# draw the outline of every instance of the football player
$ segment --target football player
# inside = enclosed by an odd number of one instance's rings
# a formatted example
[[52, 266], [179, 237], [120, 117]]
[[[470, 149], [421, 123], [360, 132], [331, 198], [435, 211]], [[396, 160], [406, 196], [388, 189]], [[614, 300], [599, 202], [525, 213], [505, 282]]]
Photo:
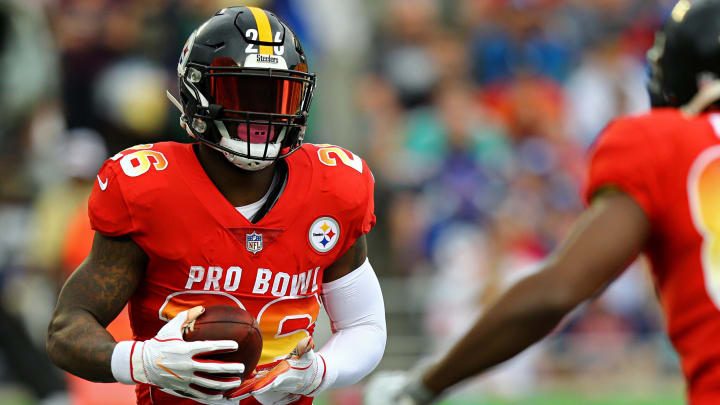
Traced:
[[[254, 7], [233, 7], [220, 10], [189, 36], [178, 65], [179, 101], [171, 98], [181, 111], [181, 125], [199, 142], [191, 144], [167, 142], [134, 146], [110, 158], [100, 170], [89, 201], [89, 213], [95, 236], [91, 253], [65, 284], [49, 327], [47, 349], [54, 362], [67, 371], [92, 381], [137, 384], [137, 404], [192, 404], [197, 402], [231, 404], [312, 404], [312, 397], [326, 389], [354, 384], [373, 369], [382, 357], [386, 338], [383, 300], [376, 276], [368, 260], [365, 235], [375, 223], [372, 174], [362, 158], [338, 146], [303, 144], [304, 131], [315, 82], [299, 40], [286, 24], [270, 12]], [[237, 349], [234, 340], [184, 342], [182, 328], [212, 305], [231, 305], [246, 309], [257, 319], [264, 343], [257, 374], [240, 385], [244, 364], [202, 361], [201, 354]], [[115, 342], [105, 329], [128, 301], [134, 341]], [[321, 305], [329, 315], [333, 333], [327, 344], [315, 352], [311, 338]]]
[[720, 111], [720, 0], [681, 0], [674, 8], [663, 28], [657, 33], [655, 46], [647, 53], [651, 69], [649, 88], [653, 108], [648, 114], [617, 119], [605, 129], [593, 147], [585, 196], [589, 204], [566, 239], [545, 261], [540, 269], [508, 287], [446, 355], [423, 372], [377, 376], [367, 388], [366, 399], [369, 404], [423, 404], [431, 402], [451, 386], [514, 356], [546, 335], [578, 304], [601, 293], [639, 253], [644, 252], [651, 260], [654, 278], [667, 322], [667, 332], [679, 355], [687, 386], [687, 398], [691, 405], [720, 404], [720, 227]]

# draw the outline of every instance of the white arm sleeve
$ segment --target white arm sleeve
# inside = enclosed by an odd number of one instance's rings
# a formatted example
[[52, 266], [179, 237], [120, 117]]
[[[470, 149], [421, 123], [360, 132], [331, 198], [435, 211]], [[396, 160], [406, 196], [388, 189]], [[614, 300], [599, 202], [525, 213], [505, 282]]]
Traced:
[[386, 328], [384, 304], [379, 282], [367, 258], [362, 265], [350, 273], [332, 282], [324, 283], [322, 297], [325, 309], [329, 316], [333, 333], [330, 339], [318, 352], [325, 361], [325, 378], [321, 389], [349, 386], [359, 381], [373, 370], [379, 363], [384, 352], [386, 341]]

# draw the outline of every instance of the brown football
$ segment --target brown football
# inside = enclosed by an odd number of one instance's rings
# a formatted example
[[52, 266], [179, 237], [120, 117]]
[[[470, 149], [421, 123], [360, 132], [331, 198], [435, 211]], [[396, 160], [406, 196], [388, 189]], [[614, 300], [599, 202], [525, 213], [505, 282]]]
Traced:
[[214, 340], [235, 340], [238, 344], [238, 350], [231, 352], [197, 356], [198, 358], [230, 362], [239, 362], [245, 364], [245, 371], [242, 376], [243, 380], [249, 377], [257, 366], [262, 350], [262, 337], [255, 318], [245, 310], [234, 306], [210, 306], [195, 320], [193, 325], [185, 328], [184, 333], [184, 340], [189, 341]]

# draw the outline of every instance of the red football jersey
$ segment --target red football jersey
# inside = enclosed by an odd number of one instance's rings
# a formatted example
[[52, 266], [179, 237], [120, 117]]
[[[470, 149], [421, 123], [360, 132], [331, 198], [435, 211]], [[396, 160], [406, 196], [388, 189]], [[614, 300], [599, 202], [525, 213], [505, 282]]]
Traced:
[[598, 189], [608, 186], [617, 187], [632, 197], [643, 209], [650, 221], [652, 234], [644, 250], [651, 260], [654, 278], [667, 322], [668, 334], [680, 357], [688, 388], [688, 398], [691, 405], [720, 404], [720, 114], [712, 113], [692, 117], [683, 115], [678, 109], [655, 109], [646, 115], [618, 119], [609, 125], [594, 147], [589, 172], [589, 181], [585, 196], [589, 199]]
[[[101, 168], [88, 204], [92, 228], [106, 236], [130, 235], [149, 257], [149, 262], [142, 282], [129, 302], [131, 324], [136, 340], [150, 340], [165, 323], [179, 312], [197, 305], [236, 305], [247, 310], [257, 319], [263, 338], [263, 349], [258, 369], [268, 368], [292, 351], [301, 339], [312, 334], [321, 305], [323, 271], [351, 247], [358, 237], [368, 232], [375, 223], [372, 174], [363, 159], [338, 146], [306, 144], [286, 158], [289, 173], [285, 188], [275, 205], [261, 220], [254, 224], [241, 215], [211, 182], [196, 157], [193, 145], [167, 142], [135, 146], [112, 157]], [[150, 385], [138, 385], [138, 404], [195, 404], [193, 400], [181, 400]], [[295, 404], [311, 404], [312, 398], [303, 398]], [[241, 404], [257, 404], [251, 397]]]

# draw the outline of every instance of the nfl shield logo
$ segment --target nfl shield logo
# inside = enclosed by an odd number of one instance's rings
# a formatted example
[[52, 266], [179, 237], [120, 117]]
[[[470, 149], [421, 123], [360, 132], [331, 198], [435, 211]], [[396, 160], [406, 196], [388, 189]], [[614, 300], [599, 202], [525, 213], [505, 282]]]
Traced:
[[262, 234], [258, 234], [254, 231], [250, 234], [246, 234], [246, 247], [248, 251], [254, 254], [260, 252], [263, 248], [263, 243]]

